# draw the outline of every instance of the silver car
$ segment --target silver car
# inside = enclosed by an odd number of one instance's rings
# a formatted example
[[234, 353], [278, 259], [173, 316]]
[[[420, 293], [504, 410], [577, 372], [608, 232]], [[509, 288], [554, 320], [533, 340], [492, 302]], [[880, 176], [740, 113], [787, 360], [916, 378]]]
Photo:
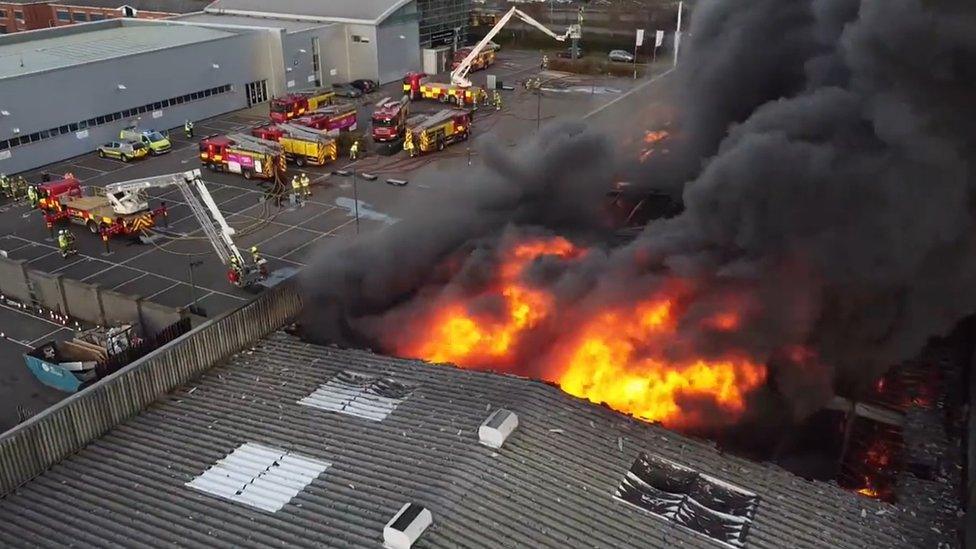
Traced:
[[626, 51], [622, 50], [611, 50], [608, 56], [610, 61], [617, 62], [625, 62], [629, 63], [634, 62], [634, 56], [630, 53]]
[[136, 141], [122, 140], [120, 141], [114, 141], [104, 144], [98, 148], [98, 155], [102, 158], [112, 158], [127, 162], [131, 159], [141, 158], [147, 155], [148, 151], [147, 147], [142, 143]]

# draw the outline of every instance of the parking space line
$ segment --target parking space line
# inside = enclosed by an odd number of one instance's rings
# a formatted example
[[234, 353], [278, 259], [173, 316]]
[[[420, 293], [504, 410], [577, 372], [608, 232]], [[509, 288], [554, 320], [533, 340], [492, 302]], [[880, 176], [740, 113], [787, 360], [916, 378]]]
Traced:
[[292, 250], [284, 256], [286, 258], [291, 255], [308, 246], [327, 236], [334, 236], [337, 231], [346, 226], [357, 221], [353, 218], [344, 223], [337, 226], [331, 230], [322, 234], [314, 239]]
[[160, 294], [168, 291], [180, 285], [185, 284], [182, 282], [178, 282], [169, 286], [164, 289], [145, 297], [145, 299], [151, 299]]
[[[84, 258], [80, 258], [75, 261], [62, 266], [49, 272], [52, 274], [56, 274], [60, 271], [67, 268], [82, 262], [84, 261]], [[53, 254], [48, 254], [40, 257], [45, 257]]]
[[64, 326], [62, 326], [50, 332], [27, 343], [32, 349], [40, 342], [46, 339], [63, 330], [71, 330]]
[[[158, 273], [151, 272], [132, 265], [127, 265], [126, 263], [156, 249], [153, 248], [122, 262], [113, 264], [116, 266], [124, 266], [129, 269], [145, 275], [149, 274], [173, 282], [183, 282], [183, 281]], [[248, 301], [248, 299], [228, 293], [201, 286], [198, 287], [209, 290], [220, 295], [244, 302]], [[79, 254], [79, 257], [87, 258], [91, 260], [101, 261], [111, 263], [95, 257]], [[28, 239], [15, 235], [10, 235], [11, 237], [30, 242], [34, 242]], [[36, 243], [35, 244], [49, 248], [54, 248], [51, 245]]]
[[[134, 282], [148, 276], [148, 273], [143, 273], [138, 276], [134, 278], [120, 282], [109, 288], [113, 290], [131, 282]], [[109, 268], [105, 271], [110, 270]]]
[[0, 307], [17, 313], [45, 323], [63, 328], [64, 326], [60, 324], [45, 318], [33, 315], [22, 310], [10, 307], [6, 304], [0, 303]]

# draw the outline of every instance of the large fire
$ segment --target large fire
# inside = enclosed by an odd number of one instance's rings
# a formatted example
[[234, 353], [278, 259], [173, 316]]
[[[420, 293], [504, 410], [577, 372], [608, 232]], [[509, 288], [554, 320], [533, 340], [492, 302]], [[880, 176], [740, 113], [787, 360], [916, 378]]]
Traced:
[[[428, 301], [418, 315], [411, 315], [411, 322], [422, 327], [392, 344], [395, 354], [465, 367], [524, 373], [526, 356], [536, 363], [531, 374], [557, 384], [567, 392], [649, 421], [658, 421], [673, 427], [693, 427], [708, 421], [696, 412], [704, 401], [709, 409], [718, 410], [725, 420], [735, 419], [744, 411], [746, 396], [765, 382], [766, 368], [742, 356], [676, 358], [671, 354], [683, 310], [680, 285], [662, 290], [636, 303], [607, 307], [580, 319], [580, 311], [560, 309], [551, 290], [531, 284], [525, 275], [529, 266], [544, 258], [561, 262], [579, 261], [588, 253], [562, 237], [525, 239], [502, 250], [492, 281], [473, 295], [442, 296]], [[737, 311], [721, 311], [706, 321], [708, 330], [735, 331], [740, 321]], [[496, 305], [486, 309], [483, 305], [486, 299]]]

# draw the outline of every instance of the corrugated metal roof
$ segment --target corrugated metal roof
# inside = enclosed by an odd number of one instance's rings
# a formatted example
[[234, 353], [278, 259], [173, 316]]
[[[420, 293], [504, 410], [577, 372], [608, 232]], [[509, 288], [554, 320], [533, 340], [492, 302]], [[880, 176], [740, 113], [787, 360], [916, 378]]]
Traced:
[[368, 24], [379, 24], [393, 13], [414, 0], [330, 0], [326, 1], [306, 0], [277, 0], [270, 2], [263, 0], [217, 0], [204, 10], [209, 13], [224, 13], [238, 15], [267, 16], [275, 16], [312, 19], [324, 21], [350, 22]]
[[[9, 40], [0, 39], [0, 79], [98, 61], [228, 37], [235, 34], [211, 28], [185, 25], [149, 24], [114, 26], [110, 22], [80, 25], [34, 32], [32, 40], [20, 40], [17, 35], [11, 35]], [[77, 32], [78, 27], [90, 26], [91, 30]]]
[[209, 4], [212, 0], [53, 0], [51, 4], [57, 6], [95, 7], [99, 8], [120, 9], [124, 6], [128, 6], [140, 11], [145, 11], [174, 14], [180, 14], [200, 11]]
[[[431, 509], [435, 522], [419, 541], [425, 547], [717, 547], [714, 541], [614, 499], [622, 479], [641, 453], [651, 453], [756, 494], [759, 499], [745, 543], [749, 547], [824, 547], [837, 548], [934, 546], [932, 530], [902, 509], [857, 496], [832, 485], [805, 481], [780, 469], [723, 454], [710, 445], [619, 414], [568, 395], [545, 383], [306, 344], [279, 331], [156, 403], [0, 501], [0, 536], [9, 545], [153, 546], [174, 544], [199, 547], [380, 546], [383, 526], [408, 501]], [[244, 445], [260, 445], [329, 465], [274, 512], [186, 486]], [[350, 371], [395, 382], [375, 389], [385, 398], [397, 398], [397, 407], [379, 421], [299, 403], [334, 379], [349, 380]], [[519, 427], [499, 451], [478, 444], [477, 427], [499, 406], [519, 415]]]

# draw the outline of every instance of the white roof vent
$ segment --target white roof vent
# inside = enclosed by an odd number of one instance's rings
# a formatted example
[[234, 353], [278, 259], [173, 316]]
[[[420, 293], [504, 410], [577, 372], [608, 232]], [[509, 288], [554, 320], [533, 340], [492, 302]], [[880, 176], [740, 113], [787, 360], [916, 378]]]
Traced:
[[481, 424], [479, 431], [479, 439], [481, 443], [492, 448], [500, 448], [508, 437], [518, 427], [518, 418], [516, 414], [510, 411], [503, 409], [498, 409]]
[[385, 526], [383, 532], [384, 546], [388, 549], [410, 549], [412, 545], [432, 523], [432, 515], [429, 510], [419, 505], [406, 502]]

